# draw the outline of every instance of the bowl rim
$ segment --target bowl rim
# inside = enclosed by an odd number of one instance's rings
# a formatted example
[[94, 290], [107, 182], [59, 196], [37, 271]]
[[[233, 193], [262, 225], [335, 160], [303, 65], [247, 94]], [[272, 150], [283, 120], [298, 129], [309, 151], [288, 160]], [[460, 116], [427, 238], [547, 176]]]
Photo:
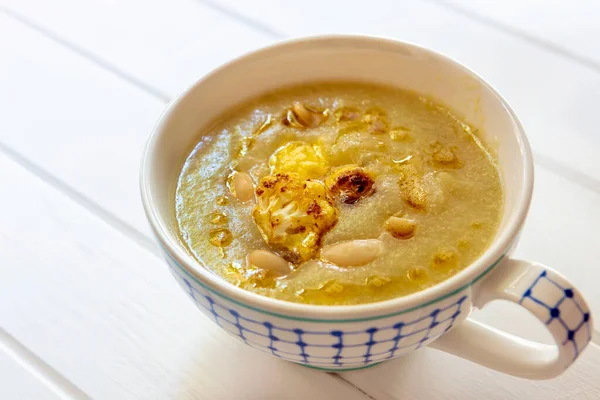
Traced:
[[[178, 269], [205, 289], [234, 304], [262, 313], [286, 319], [316, 322], [353, 322], [384, 318], [412, 311], [440, 301], [466, 289], [488, 274], [506, 255], [516, 243], [530, 205], [533, 187], [533, 161], [530, 146], [521, 123], [509, 104], [494, 87], [470, 69], [452, 58], [427, 48], [409, 42], [377, 36], [361, 35], [318, 35], [285, 40], [247, 53], [228, 62], [206, 74], [173, 99], [160, 116], [151, 133], [143, 152], [140, 175], [140, 187], [143, 206], [149, 222], [163, 250]], [[288, 51], [305, 45], [314, 46], [361, 46], [373, 49], [383, 46], [397, 49], [402, 47], [440, 59], [455, 66], [487, 88], [498, 100], [513, 121], [523, 163], [523, 176], [517, 202], [505, 228], [480, 257], [455, 275], [433, 286], [408, 295], [372, 303], [352, 305], [316, 305], [291, 302], [268, 297], [240, 288], [226, 281], [203, 266], [186, 251], [180, 241], [171, 238], [169, 229], [157, 209], [153, 200], [151, 166], [158, 151], [157, 141], [165, 133], [164, 129], [174, 110], [182, 105], [191, 91], [216, 75], [241, 62], [247, 62], [283, 51]]]

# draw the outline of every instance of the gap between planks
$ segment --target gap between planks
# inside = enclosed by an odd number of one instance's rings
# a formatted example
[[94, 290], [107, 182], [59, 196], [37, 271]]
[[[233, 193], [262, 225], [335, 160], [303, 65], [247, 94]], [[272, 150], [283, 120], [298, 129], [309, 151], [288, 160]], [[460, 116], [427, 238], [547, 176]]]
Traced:
[[521, 30], [502, 23], [489, 17], [485, 16], [444, 0], [425, 0], [449, 11], [467, 18], [485, 27], [489, 27], [506, 34], [522, 40], [556, 55], [563, 57], [582, 65], [597, 73], [600, 73], [600, 64], [589, 58], [576, 54], [568, 49], [545, 40]]
[[[111, 212], [84, 195], [57, 177], [51, 174], [5, 144], [0, 142], [0, 151], [30, 173], [98, 217], [114, 229], [123, 234], [139, 246], [162, 260], [162, 256], [160, 250], [153, 240]], [[0, 328], [0, 345], [21, 364], [28, 370], [43, 381], [49, 388], [63, 398], [88, 399], [87, 395], [38, 357]], [[123, 71], [114, 65], [78, 46], [20, 14], [1, 6], [0, 11], [16, 21], [58, 44], [72, 51], [147, 94], [166, 104], [172, 99], [167, 93]], [[600, 73], [600, 66], [592, 61], [574, 54], [562, 48], [473, 13], [466, 11], [459, 7], [435, 0], [428, 0], [437, 5], [458, 13], [476, 22], [525, 40], [543, 49], [570, 59]], [[600, 193], [600, 180], [569, 167], [547, 156], [535, 154], [536, 165], [576, 183], [589, 190]], [[195, 0], [198, 2], [234, 20], [277, 40], [285, 39], [286, 36], [255, 20], [210, 0]], [[329, 373], [334, 378], [344, 382], [369, 398], [373, 397], [337, 373]], [[595, 328], [591, 345], [600, 349], [600, 332]]]
[[0, 7], [0, 11], [4, 13], [10, 18], [42, 35], [48, 39], [70, 50], [130, 84], [131, 85], [163, 102], [167, 103], [171, 100], [169, 95], [152, 86], [123, 71], [114, 65], [100, 58], [71, 42], [63, 38], [42, 26], [30, 20], [22, 15], [4, 7]]
[[62, 399], [67, 399], [86, 400], [91, 398], [88, 395], [66, 378], [55, 370], [55, 369], [29, 350], [16, 339], [0, 327], [0, 349], [36, 378], [53, 393]]
[[197, 2], [222, 14], [227, 17], [256, 30], [266, 35], [278, 40], [285, 39], [286, 35], [277, 31], [266, 25], [254, 19], [220, 4], [214, 1], [208, 0], [194, 0]]

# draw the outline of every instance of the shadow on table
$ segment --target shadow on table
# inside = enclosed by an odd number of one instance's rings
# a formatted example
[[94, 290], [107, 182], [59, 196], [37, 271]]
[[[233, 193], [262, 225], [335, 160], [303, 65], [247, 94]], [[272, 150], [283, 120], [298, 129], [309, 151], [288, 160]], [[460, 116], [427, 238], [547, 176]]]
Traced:
[[227, 335], [215, 325], [205, 327], [218, 335], [207, 344], [206, 337], [197, 343], [188, 343], [184, 346], [190, 349], [188, 354], [182, 358], [182, 364], [178, 366], [179, 384], [171, 395], [178, 399], [260, 399], [268, 400], [297, 399], [360, 400], [365, 400], [364, 395], [351, 386], [334, 376], [293, 363], [277, 359], [270, 355], [254, 349]]

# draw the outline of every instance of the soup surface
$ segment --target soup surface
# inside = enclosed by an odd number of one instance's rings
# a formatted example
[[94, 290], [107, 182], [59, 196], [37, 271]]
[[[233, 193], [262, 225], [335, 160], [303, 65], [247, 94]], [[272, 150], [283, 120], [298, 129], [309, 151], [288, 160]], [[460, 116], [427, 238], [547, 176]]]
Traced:
[[446, 279], [470, 264], [483, 253], [495, 235], [502, 211], [503, 197], [500, 177], [493, 159], [474, 130], [442, 106], [417, 94], [393, 88], [356, 83], [326, 83], [282, 89], [259, 98], [223, 117], [209, 130], [201, 132], [201, 138], [185, 162], [178, 180], [175, 203], [175, 213], [182, 240], [203, 265], [229, 282], [256, 293], [288, 301], [316, 304], [357, 304], [379, 301], [416, 292]]

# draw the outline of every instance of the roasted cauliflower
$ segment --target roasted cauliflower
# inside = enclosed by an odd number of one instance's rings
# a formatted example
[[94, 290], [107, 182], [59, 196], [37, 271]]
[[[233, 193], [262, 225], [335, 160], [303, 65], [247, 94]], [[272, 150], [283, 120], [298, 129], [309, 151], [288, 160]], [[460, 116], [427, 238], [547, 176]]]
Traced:
[[303, 179], [298, 173], [280, 173], [264, 177], [260, 182], [256, 190], [257, 203], [252, 214], [254, 220], [267, 244], [288, 261], [298, 264], [314, 257], [318, 252], [322, 236], [334, 226], [338, 219], [338, 211], [327, 196], [325, 187], [321, 182], [309, 179]]
[[421, 177], [418, 175], [417, 170], [414, 165], [408, 164], [399, 166], [399, 177], [400, 175], [399, 183], [401, 194], [404, 199], [409, 205], [418, 210], [426, 210], [428, 203], [428, 194], [423, 185]]
[[327, 177], [325, 182], [328, 190], [334, 198], [346, 204], [353, 204], [361, 198], [369, 196], [374, 193], [374, 181], [370, 174], [364, 169], [356, 165], [348, 165], [336, 169], [332, 174]]
[[279, 173], [297, 173], [302, 179], [315, 178], [319, 178], [325, 175], [328, 170], [328, 163], [325, 158], [322, 150], [320, 146], [314, 145], [299, 141], [294, 141], [286, 144], [273, 153], [269, 159], [269, 165], [272, 175]]

